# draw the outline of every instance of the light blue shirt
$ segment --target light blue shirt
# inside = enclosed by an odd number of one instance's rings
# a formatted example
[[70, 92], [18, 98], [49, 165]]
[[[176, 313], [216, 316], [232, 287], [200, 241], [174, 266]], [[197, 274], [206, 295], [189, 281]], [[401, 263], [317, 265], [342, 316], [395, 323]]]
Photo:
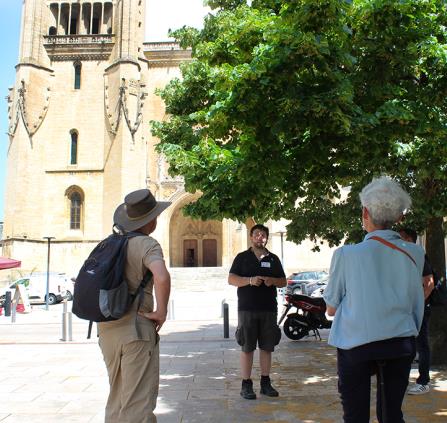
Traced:
[[[376, 341], [399, 337], [417, 336], [422, 322], [424, 309], [424, 296], [422, 282], [422, 275], [424, 260], [424, 251], [420, 246], [402, 240], [397, 232], [390, 230], [378, 230], [367, 234], [363, 242], [355, 245], [346, 245], [337, 249], [332, 258], [328, 285], [323, 294], [324, 299], [328, 305], [337, 309], [329, 337], [329, 344], [342, 349], [350, 349], [354, 347]], [[378, 236], [408, 252], [415, 261], [416, 266], [408, 256], [375, 240], [369, 240], [373, 236]]]

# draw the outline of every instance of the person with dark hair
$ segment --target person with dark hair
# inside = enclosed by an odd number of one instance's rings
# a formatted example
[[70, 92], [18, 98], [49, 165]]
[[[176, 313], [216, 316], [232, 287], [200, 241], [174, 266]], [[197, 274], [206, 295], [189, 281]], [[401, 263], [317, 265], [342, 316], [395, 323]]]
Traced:
[[[419, 375], [415, 384], [408, 389], [407, 393], [411, 395], [418, 395], [428, 393], [430, 389], [429, 383], [430, 379], [429, 373], [430, 369], [430, 349], [428, 336], [429, 332], [429, 323], [431, 312], [430, 297], [434, 284], [433, 270], [428, 259], [427, 255], [425, 255], [425, 260], [422, 274], [425, 300], [424, 315], [421, 328], [416, 339], [416, 347], [418, 355], [418, 367]], [[417, 232], [410, 228], [401, 228], [399, 232], [402, 239], [408, 242], [416, 243], [417, 239]]]
[[409, 242], [416, 243], [417, 241], [418, 236], [417, 232], [413, 229], [406, 227], [404, 227], [399, 230], [399, 233], [402, 239]]
[[337, 348], [338, 387], [343, 409], [343, 422], [348, 423], [369, 423], [370, 417], [371, 375], [377, 374], [377, 403], [376, 412], [378, 422], [403, 423], [402, 404], [408, 384], [411, 367], [416, 351], [415, 340], [423, 321], [424, 296], [421, 276], [424, 263], [424, 251], [420, 246], [406, 242], [391, 228], [402, 219], [404, 213], [411, 205], [411, 198], [395, 180], [384, 176], [374, 180], [363, 188], [360, 194], [362, 222], [366, 235], [363, 241], [354, 245], [344, 245], [335, 251], [331, 260], [329, 283], [323, 294], [329, 315], [335, 315], [331, 329], [328, 342]]
[[270, 383], [271, 358], [274, 347], [280, 342], [281, 332], [277, 324], [277, 289], [286, 285], [285, 273], [278, 257], [266, 249], [269, 232], [268, 227], [258, 224], [251, 228], [250, 233], [251, 248], [238, 254], [234, 260], [229, 273], [228, 284], [238, 287], [238, 326], [236, 332], [236, 339], [241, 348], [240, 362], [242, 377], [242, 386], [240, 394], [244, 399], [256, 399], [251, 376], [253, 364], [254, 350], [259, 346], [259, 357], [261, 372], [260, 393], [272, 397], [276, 397], [280, 394]]

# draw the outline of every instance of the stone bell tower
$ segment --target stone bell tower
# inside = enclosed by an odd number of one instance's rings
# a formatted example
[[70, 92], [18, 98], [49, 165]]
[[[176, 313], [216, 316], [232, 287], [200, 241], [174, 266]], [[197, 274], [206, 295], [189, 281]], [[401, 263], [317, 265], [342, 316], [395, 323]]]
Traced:
[[52, 236], [52, 260], [65, 269], [79, 256], [79, 264], [96, 243], [111, 231], [112, 217], [115, 208], [126, 192], [146, 186], [148, 163], [153, 153], [152, 145], [148, 144], [149, 122], [146, 84], [149, 66], [143, 51], [145, 10], [145, 0], [23, 0], [23, 4], [19, 61], [16, 67], [16, 80], [7, 97], [9, 114], [9, 146], [8, 150], [3, 253], [22, 258], [25, 269], [41, 268], [46, 259], [47, 251], [45, 237]]
[[[237, 222], [197, 221], [184, 217], [180, 209], [198, 196], [185, 192], [182, 178], [169, 176], [167, 162], [154, 150], [158, 140], [150, 134], [150, 121], [166, 119], [165, 107], [161, 98], [154, 94], [156, 89], [163, 88], [173, 77], [181, 77], [179, 64], [191, 59], [190, 53], [171, 41], [155, 41], [144, 43], [146, 0], [22, 0], [22, 20], [20, 50], [15, 82], [8, 95], [9, 137], [2, 254], [22, 260], [21, 273], [46, 270], [47, 256], [51, 249], [51, 270], [66, 272], [70, 278], [76, 275], [82, 263], [95, 245], [111, 232], [113, 212], [127, 192], [149, 186], [157, 199], [172, 201], [173, 205], [159, 217], [155, 238], [161, 243], [167, 263], [172, 267], [219, 267], [228, 265], [246, 239]], [[158, 7], [155, 3], [150, 13], [158, 13]], [[46, 237], [54, 237], [48, 245]]]
[[[146, 149], [149, 132], [147, 106], [145, 100], [147, 96], [146, 81], [148, 77], [148, 64], [143, 53], [145, 5], [145, 0], [118, 0], [115, 5], [115, 16], [113, 29], [115, 40], [112, 52], [104, 71], [104, 88], [106, 124], [109, 140], [109, 158], [104, 167], [104, 231], [109, 230], [110, 219], [108, 214], [129, 190], [145, 186], [146, 180], [145, 171], [147, 167], [145, 160], [148, 154]], [[117, 166], [124, 170], [117, 181], [116, 174]]]

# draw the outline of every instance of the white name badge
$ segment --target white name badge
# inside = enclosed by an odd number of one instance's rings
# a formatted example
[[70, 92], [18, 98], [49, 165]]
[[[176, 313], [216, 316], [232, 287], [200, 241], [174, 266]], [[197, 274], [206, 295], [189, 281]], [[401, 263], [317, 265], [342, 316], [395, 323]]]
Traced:
[[261, 267], [268, 268], [272, 267], [271, 266], [271, 263], [269, 262], [261, 262]]

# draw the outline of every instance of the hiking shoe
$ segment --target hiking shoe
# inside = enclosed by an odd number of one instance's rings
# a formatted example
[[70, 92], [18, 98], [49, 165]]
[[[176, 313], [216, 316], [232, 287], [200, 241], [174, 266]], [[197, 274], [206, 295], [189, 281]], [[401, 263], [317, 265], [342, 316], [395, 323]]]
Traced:
[[423, 385], [416, 383], [409, 389], [408, 390], [408, 394], [413, 395], [419, 395], [427, 393], [431, 390], [430, 389], [429, 385]]
[[256, 395], [254, 391], [253, 390], [253, 383], [251, 379], [245, 379], [247, 380], [242, 380], [242, 387], [240, 393], [241, 397], [245, 399], [251, 400], [256, 399]]
[[271, 383], [270, 378], [269, 376], [261, 376], [261, 386], [260, 393], [267, 396], [272, 397], [278, 397], [279, 395], [278, 391], [272, 387]]

